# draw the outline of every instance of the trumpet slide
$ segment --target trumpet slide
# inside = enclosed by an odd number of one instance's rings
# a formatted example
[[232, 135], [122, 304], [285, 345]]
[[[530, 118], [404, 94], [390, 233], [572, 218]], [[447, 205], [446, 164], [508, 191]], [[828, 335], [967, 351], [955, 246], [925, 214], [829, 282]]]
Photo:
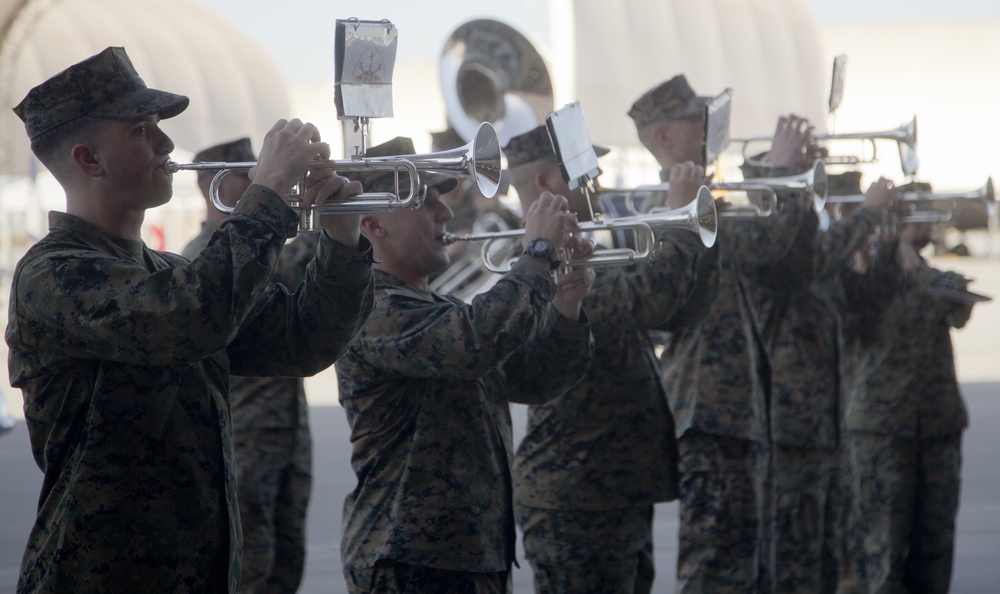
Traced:
[[[777, 191], [788, 190], [799, 190], [810, 195], [815, 212], [823, 211], [826, 203], [828, 190], [828, 180], [824, 164], [821, 160], [817, 160], [811, 169], [799, 175], [769, 178], [751, 178], [738, 182], [712, 182], [706, 186], [709, 190], [746, 192], [753, 191], [765, 192], [767, 199], [762, 205], [733, 206], [718, 213], [718, 218], [749, 219], [771, 216], [774, 212]], [[611, 190], [604, 193], [610, 196], [625, 196], [625, 209], [640, 216], [640, 208], [635, 205], [640, 199], [654, 206], [646, 212], [652, 212], [660, 209], [665, 200], [670, 188], [669, 182], [624, 190]]]
[[[481, 123], [474, 140], [461, 147], [436, 153], [377, 157], [355, 156], [349, 159], [312, 161], [308, 170], [323, 168], [335, 170], [340, 173], [383, 171], [395, 173], [395, 192], [364, 193], [346, 201], [303, 208], [302, 203], [305, 190], [305, 179], [300, 179], [285, 198], [290, 207], [300, 212], [300, 230], [318, 229], [316, 215], [357, 215], [386, 213], [402, 207], [420, 207], [423, 197], [420, 181], [420, 172], [444, 174], [455, 177], [470, 177], [475, 179], [482, 194], [488, 198], [494, 197], [499, 188], [502, 155], [497, 134], [491, 123]], [[168, 161], [166, 168], [169, 173], [185, 170], [206, 171], [217, 171], [209, 190], [211, 202], [220, 212], [231, 213], [233, 208], [223, 204], [217, 193], [222, 181], [228, 175], [239, 172], [246, 173], [255, 166], [257, 162], [216, 162], [182, 163]], [[401, 172], [407, 174], [409, 190], [405, 198], [401, 198]]]
[[[585, 258], [572, 259], [565, 251], [561, 254], [560, 273], [565, 273], [574, 268], [598, 268], [629, 265], [646, 259], [654, 254], [658, 233], [671, 228], [683, 229], [697, 234], [706, 248], [714, 245], [717, 235], [717, 214], [714, 200], [708, 187], [702, 185], [695, 200], [681, 208], [673, 210], [659, 210], [653, 213], [612, 219], [602, 222], [582, 222], [574, 233], [587, 233], [601, 231], [626, 231], [634, 234], [634, 248], [612, 248], [600, 250]], [[492, 254], [497, 251], [492, 249], [494, 242], [506, 239], [522, 239], [525, 233], [523, 229], [505, 231], [457, 235], [446, 233], [441, 240], [447, 245], [460, 241], [483, 241], [482, 256], [484, 266], [491, 272], [502, 274], [509, 271], [514, 260], [498, 263], [493, 261]]]
[[[897, 219], [898, 223], [947, 223], [954, 219], [956, 205], [964, 201], [976, 201], [985, 203], [989, 207], [995, 207], [996, 201], [993, 182], [991, 176], [982, 186], [976, 189], [964, 192], [946, 193], [937, 193], [929, 191], [903, 191], [897, 192], [894, 201], [912, 203], [916, 206], [910, 213]], [[865, 194], [848, 194], [850, 195], [830, 196], [829, 202], [836, 205], [837, 209], [835, 214], [839, 219], [841, 206], [845, 204], [862, 204], [865, 198]]]

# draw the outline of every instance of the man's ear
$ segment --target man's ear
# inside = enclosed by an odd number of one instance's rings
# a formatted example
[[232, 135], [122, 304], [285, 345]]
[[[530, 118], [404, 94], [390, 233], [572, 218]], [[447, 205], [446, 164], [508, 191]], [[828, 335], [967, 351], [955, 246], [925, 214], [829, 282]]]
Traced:
[[659, 124], [654, 126], [652, 133], [654, 141], [658, 144], [665, 144], [672, 139], [668, 129], [669, 125]]
[[370, 240], [374, 238], [380, 238], [386, 236], [386, 229], [381, 223], [381, 219], [374, 215], [365, 215], [360, 218], [359, 226], [361, 233]]
[[548, 179], [546, 170], [542, 169], [538, 169], [532, 178], [534, 184], [539, 193], [546, 191], [553, 191]]
[[97, 177], [104, 174], [103, 166], [98, 156], [95, 145], [87, 143], [78, 143], [71, 148], [71, 160], [74, 166], [88, 176]]

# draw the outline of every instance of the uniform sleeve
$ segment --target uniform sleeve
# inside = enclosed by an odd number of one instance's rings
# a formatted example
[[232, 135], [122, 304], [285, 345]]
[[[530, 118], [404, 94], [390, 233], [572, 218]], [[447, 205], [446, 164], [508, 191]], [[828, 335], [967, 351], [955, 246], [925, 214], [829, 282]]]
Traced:
[[584, 301], [584, 307], [595, 326], [602, 328], [613, 328], [617, 331], [640, 331], [663, 327], [685, 304], [695, 290], [700, 259], [704, 256], [707, 250], [694, 234], [678, 231], [664, 235], [659, 243], [658, 253], [653, 257], [630, 267], [610, 267], [597, 270], [597, 278], [591, 292]]
[[943, 271], [924, 265], [911, 272], [909, 282], [915, 285], [926, 297], [925, 310], [929, 318], [944, 320], [950, 327], [961, 328], [967, 323], [971, 316], [973, 304], [951, 299], [941, 295], [932, 294], [929, 289], [936, 281], [949, 280], [948, 285], [956, 285], [964, 287], [969, 282], [956, 273]]
[[880, 245], [872, 262], [863, 274], [849, 267], [842, 272], [841, 280], [845, 292], [847, 308], [855, 316], [867, 324], [875, 325], [879, 317], [886, 312], [899, 297], [905, 288], [906, 278], [899, 256], [896, 242]]
[[863, 247], [878, 224], [877, 215], [867, 208], [861, 207], [845, 217], [831, 224], [829, 229], [820, 233], [818, 239], [820, 262], [818, 273], [820, 278], [827, 278], [838, 273], [849, 265], [856, 252]]
[[[199, 361], [229, 344], [270, 283], [283, 242], [296, 231], [296, 215], [274, 192], [254, 184], [246, 193], [230, 217], [221, 225], [197, 259], [150, 273], [144, 264], [94, 250], [83, 253], [74, 245], [43, 258], [24, 261], [13, 289], [15, 297], [11, 312], [24, 327], [18, 330], [26, 348], [36, 347], [40, 354], [55, 352], [61, 357], [99, 359], [130, 364], [157, 365]], [[39, 348], [30, 341], [57, 340], [59, 349]]]
[[[258, 302], [228, 349], [233, 374], [264, 376], [310, 376], [332, 365], [347, 348], [363, 326], [374, 308], [374, 287], [372, 275], [372, 246], [362, 237], [360, 250], [348, 248], [321, 234], [314, 257], [305, 268], [303, 281], [292, 291], [283, 284], [274, 284]], [[292, 269], [288, 276], [295, 276]]]
[[534, 340], [545, 321], [543, 313], [553, 294], [554, 287], [549, 270], [538, 258], [519, 258], [513, 268], [488, 291], [477, 296], [468, 304], [417, 299], [407, 291], [379, 290], [378, 308], [352, 350], [382, 372], [400, 377], [469, 380], [478, 379], [496, 368], [520, 348]]
[[796, 237], [803, 214], [803, 195], [798, 192], [778, 191], [777, 197], [776, 213], [768, 217], [760, 217], [748, 220], [735, 220], [721, 217], [718, 238], [726, 259], [743, 264], [761, 266], [776, 263], [786, 255]]
[[512, 355], [504, 365], [504, 372], [508, 381], [509, 401], [525, 404], [538, 404], [559, 396], [569, 390], [583, 379], [592, 363], [595, 347], [590, 323], [584, 310], [580, 320], [570, 320], [561, 315], [550, 304], [545, 315], [554, 321], [544, 326], [534, 340]]

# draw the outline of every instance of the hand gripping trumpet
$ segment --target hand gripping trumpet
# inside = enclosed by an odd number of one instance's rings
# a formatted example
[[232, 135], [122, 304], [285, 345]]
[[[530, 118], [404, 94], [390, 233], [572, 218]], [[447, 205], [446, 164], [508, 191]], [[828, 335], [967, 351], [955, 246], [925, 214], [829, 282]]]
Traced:
[[[684, 207], [673, 210], [661, 210], [653, 213], [613, 219], [601, 222], [582, 222], [574, 233], [586, 233], [598, 231], [624, 231], [634, 233], [634, 248], [615, 248], [600, 250], [585, 258], [574, 259], [565, 248], [561, 250], [559, 273], [564, 274], [575, 268], [599, 268], [629, 265], [647, 259], [655, 254], [658, 234], [669, 228], [680, 228], [696, 233], [707, 248], [715, 244], [717, 229], [717, 214], [714, 200], [708, 187], [703, 186], [699, 189], [696, 199]], [[493, 242], [508, 239], [522, 239], [525, 233], [523, 229], [464, 235], [445, 234], [442, 238], [443, 243], [449, 245], [458, 241], [484, 241], [481, 257], [484, 265], [489, 271], [500, 274], [508, 272], [516, 259], [508, 259], [503, 262], [493, 262]]]
[[[990, 176], [982, 187], [965, 192], [945, 193], [937, 193], [930, 191], [899, 191], [893, 201], [912, 203], [915, 207], [909, 213], [899, 218], [894, 222], [903, 223], [946, 223], [954, 220], [956, 207], [964, 201], [976, 201], [984, 203], [989, 211], [994, 211], [996, 207], [996, 201], [993, 181]], [[842, 204], [862, 204], [865, 199], [865, 194], [851, 194], [830, 197], [830, 203], [836, 205], [835, 217], [840, 219]]]
[[[493, 197], [498, 192], [501, 170], [501, 153], [497, 133], [491, 124], [482, 122], [474, 140], [462, 147], [436, 153], [367, 158], [363, 155], [341, 160], [318, 160], [311, 163], [308, 169], [331, 168], [342, 174], [379, 171], [395, 173], [396, 192], [363, 193], [347, 201], [303, 207], [305, 188], [305, 178], [300, 179], [285, 197], [290, 207], [300, 212], [300, 231], [318, 229], [317, 215], [357, 215], [387, 213], [402, 207], [418, 208], [424, 198], [420, 177], [421, 172], [474, 178], [485, 198]], [[216, 209], [227, 214], [234, 210], [221, 202], [218, 192], [223, 178], [234, 173], [247, 173], [257, 162], [216, 162], [180, 163], [169, 161], [165, 168], [171, 173], [183, 170], [198, 170], [218, 171], [211, 183], [209, 191], [212, 202]], [[409, 190], [405, 198], [401, 198], [401, 172], [408, 177]]]

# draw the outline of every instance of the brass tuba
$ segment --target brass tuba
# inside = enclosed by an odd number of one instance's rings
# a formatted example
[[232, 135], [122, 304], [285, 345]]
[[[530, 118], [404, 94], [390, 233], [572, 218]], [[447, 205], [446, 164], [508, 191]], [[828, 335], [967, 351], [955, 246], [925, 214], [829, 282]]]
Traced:
[[554, 105], [552, 81], [544, 59], [527, 38], [509, 25], [490, 19], [478, 19], [467, 22], [456, 29], [445, 42], [440, 59], [440, 79], [449, 124], [464, 141], [473, 140], [480, 122], [492, 123], [499, 135], [501, 148], [511, 138], [528, 131], [541, 124]]

